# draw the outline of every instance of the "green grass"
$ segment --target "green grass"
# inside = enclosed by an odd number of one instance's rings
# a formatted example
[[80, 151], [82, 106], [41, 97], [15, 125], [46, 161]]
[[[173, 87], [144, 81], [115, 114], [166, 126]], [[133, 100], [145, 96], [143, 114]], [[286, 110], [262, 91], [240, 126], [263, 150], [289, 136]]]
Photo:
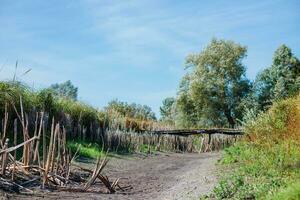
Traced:
[[214, 190], [215, 197], [218, 199], [266, 199], [266, 196], [274, 194], [281, 188], [287, 187], [292, 181], [300, 178], [300, 170], [296, 167], [298, 162], [300, 161], [298, 146], [290, 146], [291, 149], [289, 153], [286, 152], [283, 145], [275, 145], [268, 151], [263, 148], [259, 148], [255, 145], [244, 143], [240, 143], [227, 149], [221, 162], [225, 169], [228, 168], [230, 169], [224, 173], [218, 185]]
[[285, 188], [281, 189], [281, 190], [274, 194], [269, 196], [267, 199], [270, 200], [299, 200], [300, 198], [300, 182], [296, 182], [289, 185]]
[[68, 141], [67, 145], [71, 150], [73, 154], [77, 151], [78, 147], [79, 147], [78, 155], [83, 157], [92, 158], [97, 158], [105, 154], [106, 153], [102, 151], [102, 149], [98, 144], [94, 143], [83, 142], [73, 141]]
[[148, 154], [152, 153], [156, 151], [156, 147], [154, 145], [142, 144], [141, 144], [138, 149], [139, 152]]
[[249, 199], [300, 200], [300, 181], [300, 168], [300, 123], [300, 96], [297, 98], [289, 99], [281, 102], [275, 103], [273, 107], [266, 113], [262, 114], [246, 124], [246, 130], [247, 134], [244, 140], [225, 150], [220, 163], [223, 170], [219, 183], [214, 189], [212, 197], [218, 199]]

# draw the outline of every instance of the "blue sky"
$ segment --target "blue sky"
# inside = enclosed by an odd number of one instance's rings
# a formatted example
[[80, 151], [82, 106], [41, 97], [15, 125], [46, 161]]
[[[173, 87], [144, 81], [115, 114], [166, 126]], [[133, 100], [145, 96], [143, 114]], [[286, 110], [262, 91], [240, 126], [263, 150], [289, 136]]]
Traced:
[[[0, 80], [12, 79], [14, 72], [14, 62], [19, 59], [19, 66], [17, 71], [18, 79], [24, 81], [29, 85], [38, 88], [46, 87], [53, 83], [71, 80], [79, 89], [80, 100], [100, 108], [104, 106], [111, 100], [116, 98], [120, 100], [150, 105], [157, 114], [162, 100], [166, 97], [175, 95], [179, 81], [184, 73], [184, 65], [185, 57], [190, 53], [200, 52], [213, 37], [233, 40], [248, 47], [248, 55], [244, 62], [247, 67], [247, 76], [253, 80], [257, 72], [271, 64], [273, 51], [280, 45], [284, 43], [291, 47], [296, 56], [300, 57], [300, 0], [265, 0], [234, 1], [220, 0], [212, 1], [190, 0], [186, 1], [178, 0], [105, 0], [71, 0], [67, 1], [61, 0], [38, 1], [34, 0], [0, 0]], [[27, 69], [32, 69], [30, 73], [22, 75]]]

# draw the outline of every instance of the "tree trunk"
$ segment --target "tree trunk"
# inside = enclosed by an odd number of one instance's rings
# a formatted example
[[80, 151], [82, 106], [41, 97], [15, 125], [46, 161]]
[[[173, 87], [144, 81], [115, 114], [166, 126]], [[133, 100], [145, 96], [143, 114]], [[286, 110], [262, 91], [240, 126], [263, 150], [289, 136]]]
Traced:
[[234, 128], [236, 123], [235, 124], [235, 120], [232, 116], [231, 113], [232, 112], [228, 109], [225, 110], [225, 115], [231, 128]]

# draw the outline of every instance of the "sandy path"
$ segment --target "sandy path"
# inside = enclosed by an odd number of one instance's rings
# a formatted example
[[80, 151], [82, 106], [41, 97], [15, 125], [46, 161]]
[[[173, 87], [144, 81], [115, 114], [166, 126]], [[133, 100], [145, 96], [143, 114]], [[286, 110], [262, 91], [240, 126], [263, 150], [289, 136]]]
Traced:
[[[121, 177], [120, 186], [132, 185], [132, 188], [123, 193], [109, 194], [83, 193], [53, 192], [33, 197], [31, 196], [22, 196], [22, 199], [99, 199], [122, 200], [126, 199], [141, 200], [153, 199], [162, 200], [189, 199], [199, 199], [199, 196], [210, 192], [216, 184], [215, 165], [220, 156], [220, 153], [183, 154], [174, 153], [168, 154], [161, 154], [149, 156], [139, 156], [120, 158], [112, 158], [107, 167], [105, 173], [112, 178]], [[91, 167], [87, 164], [82, 164], [86, 167]], [[20, 196], [17, 197], [19, 200]]]

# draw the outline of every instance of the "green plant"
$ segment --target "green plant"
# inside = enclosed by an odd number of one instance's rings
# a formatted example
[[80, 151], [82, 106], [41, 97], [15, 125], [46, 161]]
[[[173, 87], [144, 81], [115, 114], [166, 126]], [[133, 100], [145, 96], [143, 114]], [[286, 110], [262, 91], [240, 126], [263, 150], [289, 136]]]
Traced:
[[91, 143], [75, 141], [68, 141], [67, 146], [71, 151], [74, 154], [79, 148], [78, 155], [81, 156], [91, 158], [97, 158], [101, 155], [104, 155], [103, 149], [97, 144], [95, 143]]
[[300, 198], [300, 182], [295, 182], [280, 190], [271, 195], [269, 195], [267, 199], [270, 200], [299, 200]]
[[251, 120], [245, 125], [247, 134], [244, 139], [233, 146], [226, 149], [220, 163], [228, 170], [223, 174], [219, 183], [214, 190], [214, 196], [218, 199], [265, 199], [269, 196], [269, 199], [297, 199], [299, 194], [298, 183], [293, 183], [293, 181], [299, 179], [300, 175], [300, 134], [299, 130], [300, 126], [299, 122], [300, 110], [300, 96], [275, 103], [268, 112], [260, 114], [255, 120]]

